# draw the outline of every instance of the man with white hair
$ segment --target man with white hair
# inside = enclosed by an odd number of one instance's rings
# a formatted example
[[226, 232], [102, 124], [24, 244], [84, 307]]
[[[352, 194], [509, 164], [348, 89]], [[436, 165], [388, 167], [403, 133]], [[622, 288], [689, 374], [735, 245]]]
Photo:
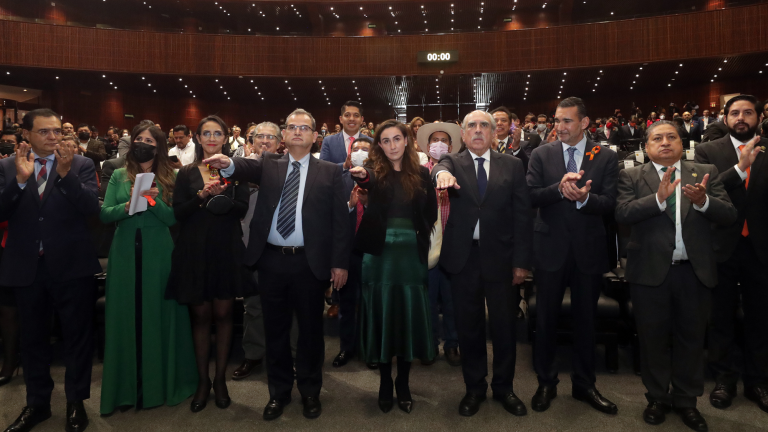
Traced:
[[519, 417], [527, 413], [526, 407], [513, 391], [516, 351], [516, 319], [520, 292], [512, 287], [523, 282], [528, 273], [532, 251], [532, 225], [529, 194], [522, 162], [517, 157], [490, 151], [495, 138], [495, 120], [488, 112], [474, 111], [466, 116], [462, 124], [462, 137], [468, 151], [443, 155], [431, 172], [437, 189], [448, 189], [451, 207], [438, 264], [451, 275], [451, 288], [453, 297], [466, 393], [459, 406], [459, 413], [464, 416], [473, 416], [486, 398], [488, 368], [487, 363], [485, 310], [487, 305], [493, 344], [493, 378], [491, 384], [494, 399], [499, 400], [507, 411]]

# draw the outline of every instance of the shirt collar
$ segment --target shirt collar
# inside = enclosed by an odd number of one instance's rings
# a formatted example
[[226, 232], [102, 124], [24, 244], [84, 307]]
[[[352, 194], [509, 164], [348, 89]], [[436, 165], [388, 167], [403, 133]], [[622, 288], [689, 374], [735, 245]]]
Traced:
[[[747, 142], [742, 142], [738, 140], [732, 135], [730, 135], [731, 140], [736, 150], [739, 150], [739, 146], [744, 145], [748, 144], [747, 143], [749, 140], [747, 140]], [[751, 140], [752, 138], [749, 139]]]
[[349, 136], [351, 135], [346, 134], [346, 132], [342, 130], [342, 132], [345, 144], [348, 144], [349, 142], [350, 137], [352, 137], [356, 139], [358, 139], [360, 135], [360, 129], [355, 135]]
[[474, 153], [468, 149], [467, 150], [471, 155], [473, 159], [473, 161], [479, 157], [481, 157], [485, 159], [486, 161], [490, 161], [490, 156], [491, 150], [489, 149], [481, 156], [479, 156]]
[[[657, 172], [659, 172], [664, 166], [659, 164], [655, 162], [652, 162]], [[673, 166], [675, 167], [677, 171], [681, 171], [681, 162], [679, 159]]]
[[[301, 167], [306, 168], [308, 164], [309, 159], [311, 155], [312, 154], [308, 154], [298, 161], [301, 166]], [[292, 163], [297, 160], [289, 153], [288, 152], [289, 158], [289, 163], [292, 164]]]
[[[581, 140], [576, 144], [577, 153], [581, 154], [581, 155], [585, 154], [586, 141], [586, 137], [584, 135]], [[562, 148], [563, 148], [563, 152], [566, 153], [567, 151], [571, 146], [563, 142], [561, 142]]]
[[[49, 162], [53, 162], [55, 159], [55, 153], [53, 153], [43, 158], [45, 159]], [[35, 157], [36, 160], [41, 157], [38, 157], [36, 154]]]

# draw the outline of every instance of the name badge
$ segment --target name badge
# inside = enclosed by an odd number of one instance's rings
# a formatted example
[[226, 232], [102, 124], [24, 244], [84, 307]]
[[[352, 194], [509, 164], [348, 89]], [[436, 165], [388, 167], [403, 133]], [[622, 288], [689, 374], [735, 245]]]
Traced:
[[618, 147], [615, 145], [609, 145], [609, 147], [612, 151], [616, 152], [618, 151]]
[[624, 164], [625, 169], [633, 168], [635, 165], [635, 161], [631, 160], [626, 160], [625, 159]]
[[687, 160], [692, 161], [694, 160], [695, 152], [693, 149], [688, 149], [690, 150], [685, 150]]
[[645, 159], [644, 154], [642, 151], [635, 151], [635, 158], [637, 162], [641, 164], [645, 163]]

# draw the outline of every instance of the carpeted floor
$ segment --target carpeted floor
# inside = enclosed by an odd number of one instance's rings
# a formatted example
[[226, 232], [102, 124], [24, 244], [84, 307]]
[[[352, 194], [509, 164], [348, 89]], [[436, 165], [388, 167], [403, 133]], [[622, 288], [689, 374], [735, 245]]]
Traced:
[[[85, 402], [91, 418], [90, 431], [318, 431], [438, 431], [461, 430], [499, 431], [514, 430], [537, 431], [687, 431], [679, 417], [671, 414], [662, 426], [650, 426], [644, 423], [641, 416], [646, 404], [641, 379], [631, 371], [631, 352], [621, 349], [621, 370], [616, 375], [605, 372], [603, 363], [599, 365], [597, 385], [602, 394], [618, 405], [620, 413], [614, 417], [602, 414], [570, 397], [570, 388], [568, 347], [561, 347], [559, 364], [561, 372], [559, 394], [546, 413], [530, 411], [530, 399], [538, 386], [532, 368], [530, 344], [519, 344], [515, 391], [529, 409], [527, 417], [515, 417], [505, 412], [499, 403], [489, 399], [474, 417], [466, 418], [458, 415], [457, 408], [464, 391], [461, 368], [449, 366], [442, 355], [433, 366], [413, 365], [411, 379], [411, 389], [415, 403], [414, 411], [409, 415], [395, 408], [388, 414], [380, 413], [376, 402], [379, 378], [378, 371], [369, 371], [362, 362], [354, 360], [339, 370], [330, 366], [338, 350], [338, 338], [327, 337], [323, 388], [321, 398], [323, 413], [319, 419], [307, 420], [302, 416], [299, 392], [294, 390], [293, 401], [278, 420], [267, 422], [261, 418], [263, 407], [269, 399], [265, 371], [260, 367], [248, 380], [227, 382], [233, 404], [226, 411], [216, 408], [211, 397], [208, 407], [196, 415], [189, 411], [189, 400], [176, 407], [162, 407], [141, 411], [118, 412], [109, 417], [98, 417], [102, 365], [94, 363], [91, 399]], [[708, 422], [711, 431], [768, 431], [768, 415], [743, 397], [740, 388], [738, 397], [731, 408], [722, 411], [712, 408], [704, 397], [699, 400], [699, 407]], [[0, 426], [5, 427], [15, 419], [24, 405], [23, 374], [0, 389]], [[64, 367], [60, 364], [53, 364], [52, 372], [56, 385], [52, 400], [53, 417], [37, 427], [36, 431], [62, 431], [64, 426], [65, 402], [63, 387]], [[242, 358], [242, 351], [233, 353], [229, 373], [236, 368]], [[713, 383], [708, 381], [705, 393], [711, 390]]]

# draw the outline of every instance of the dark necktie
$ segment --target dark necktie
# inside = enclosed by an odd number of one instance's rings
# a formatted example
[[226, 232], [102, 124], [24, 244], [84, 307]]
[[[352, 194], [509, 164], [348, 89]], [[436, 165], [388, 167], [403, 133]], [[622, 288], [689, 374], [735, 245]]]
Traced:
[[569, 154], [569, 159], [567, 165], [567, 171], [570, 173], [576, 173], [578, 172], [578, 168], [575, 159], [575, 155], [576, 147], [571, 147], [567, 149], [567, 150]]
[[292, 162], [293, 170], [287, 177], [281, 197], [281, 202], [276, 229], [285, 240], [295, 231], [295, 224], [297, 200], [300, 182], [300, 163], [297, 161]]
[[486, 171], [484, 167], [484, 158], [478, 157], [476, 160], [478, 164], [477, 175], [477, 179], [479, 195], [480, 199], [482, 200], [484, 196], [487, 186], [488, 180]]
[[[676, 223], [676, 189], [666, 200], [667, 207], [671, 210], [671, 216], [674, 223]], [[673, 171], [670, 177], [670, 183], [674, 183], [675, 179], [675, 175], [676, 169], [675, 167], [671, 167]], [[666, 173], [668, 167], [663, 167], [661, 170]]]
[[36, 158], [37, 162], [42, 166], [36, 178], [38, 186], [38, 191], [41, 201], [46, 187], [47, 177], [48, 177], [46, 165], [47, 160], [44, 158]]

